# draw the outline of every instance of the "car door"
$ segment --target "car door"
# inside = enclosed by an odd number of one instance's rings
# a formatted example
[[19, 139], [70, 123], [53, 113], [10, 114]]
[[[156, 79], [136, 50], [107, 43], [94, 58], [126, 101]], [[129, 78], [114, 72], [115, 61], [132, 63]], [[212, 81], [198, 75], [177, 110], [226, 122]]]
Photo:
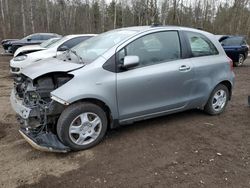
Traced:
[[190, 51], [191, 55], [190, 61], [192, 61], [195, 70], [194, 85], [195, 87], [192, 94], [193, 100], [195, 106], [204, 106], [206, 103], [211, 93], [215, 86], [220, 80], [223, 81], [224, 76], [225, 64], [228, 60], [224, 53], [220, 55], [218, 50], [209, 38], [202, 34], [196, 32], [184, 31]]
[[192, 82], [194, 74], [192, 63], [182, 58], [181, 53], [181, 47], [178, 31], [165, 31], [161, 32], [152, 33], [135, 40], [126, 46], [117, 53], [117, 60], [118, 66], [123, 63], [124, 56], [138, 56], [140, 60], [138, 66], [132, 69], [126, 70], [122, 70], [117, 73], [117, 98], [120, 118], [123, 122], [134, 118], [141, 118], [143, 119], [150, 116], [156, 116], [157, 114], [166, 113], [185, 108], [188, 104], [192, 88]]

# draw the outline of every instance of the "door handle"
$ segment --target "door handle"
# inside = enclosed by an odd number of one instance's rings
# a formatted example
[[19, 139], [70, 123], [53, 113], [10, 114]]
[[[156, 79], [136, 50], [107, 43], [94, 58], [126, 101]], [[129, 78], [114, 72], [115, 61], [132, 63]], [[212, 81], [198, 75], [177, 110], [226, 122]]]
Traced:
[[179, 71], [188, 71], [192, 68], [191, 67], [186, 65], [182, 65], [179, 69]]

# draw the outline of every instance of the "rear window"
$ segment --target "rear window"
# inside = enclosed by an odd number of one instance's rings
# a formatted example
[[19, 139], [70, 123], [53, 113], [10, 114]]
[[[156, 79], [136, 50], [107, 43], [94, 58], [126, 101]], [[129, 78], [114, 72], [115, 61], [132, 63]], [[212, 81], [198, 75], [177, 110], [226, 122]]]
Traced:
[[218, 51], [214, 45], [208, 38], [201, 34], [193, 32], [186, 32], [187, 36], [190, 46], [192, 54], [193, 57], [208, 56], [213, 55], [217, 55], [218, 53]]
[[224, 46], [237, 46], [241, 45], [243, 41], [242, 37], [230, 37], [228, 38], [227, 38], [221, 41], [221, 44]]

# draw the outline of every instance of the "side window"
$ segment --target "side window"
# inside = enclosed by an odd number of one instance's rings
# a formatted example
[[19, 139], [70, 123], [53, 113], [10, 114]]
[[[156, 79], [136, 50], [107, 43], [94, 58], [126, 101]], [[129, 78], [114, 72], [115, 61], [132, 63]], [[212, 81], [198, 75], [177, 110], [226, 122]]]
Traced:
[[192, 55], [193, 57], [197, 57], [204, 56], [214, 55], [218, 54], [218, 52], [216, 48], [210, 40], [204, 36], [198, 33], [190, 32], [186, 32], [191, 49]]
[[37, 34], [31, 36], [31, 40], [41, 40], [41, 35]]
[[44, 34], [46, 35], [42, 35], [42, 40], [47, 40], [54, 37], [53, 35], [48, 35]]
[[62, 44], [61, 46], [66, 46], [70, 49], [80, 43], [83, 42], [83, 41], [88, 39], [90, 37], [77, 37], [72, 39], [71, 39]]
[[180, 59], [181, 55], [180, 54], [180, 43], [178, 33], [177, 31], [165, 31], [163, 32], [159, 32], [150, 34], [137, 39], [129, 44], [124, 48], [118, 52], [118, 63], [123, 63], [124, 57], [127, 56], [138, 56], [139, 58], [139, 67], [141, 67], [164, 62]]

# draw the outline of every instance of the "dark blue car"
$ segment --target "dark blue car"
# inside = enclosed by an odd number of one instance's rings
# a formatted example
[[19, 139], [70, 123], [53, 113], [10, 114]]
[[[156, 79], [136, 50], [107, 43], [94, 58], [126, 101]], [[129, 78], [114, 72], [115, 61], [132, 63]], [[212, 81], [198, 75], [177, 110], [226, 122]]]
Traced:
[[52, 38], [60, 38], [61, 36], [57, 34], [53, 33], [36, 33], [25, 37], [22, 39], [6, 39], [1, 42], [3, 47], [5, 51], [5, 52], [9, 53], [13, 53], [14, 54], [16, 50], [20, 47], [28, 45], [33, 45], [40, 44], [45, 41]]
[[218, 36], [218, 39], [225, 51], [228, 56], [229, 57], [233, 60], [234, 64], [234, 66], [241, 66], [247, 57], [248, 57], [249, 47], [247, 44], [245, 37], [241, 36], [233, 36], [227, 35], [225, 36]]

